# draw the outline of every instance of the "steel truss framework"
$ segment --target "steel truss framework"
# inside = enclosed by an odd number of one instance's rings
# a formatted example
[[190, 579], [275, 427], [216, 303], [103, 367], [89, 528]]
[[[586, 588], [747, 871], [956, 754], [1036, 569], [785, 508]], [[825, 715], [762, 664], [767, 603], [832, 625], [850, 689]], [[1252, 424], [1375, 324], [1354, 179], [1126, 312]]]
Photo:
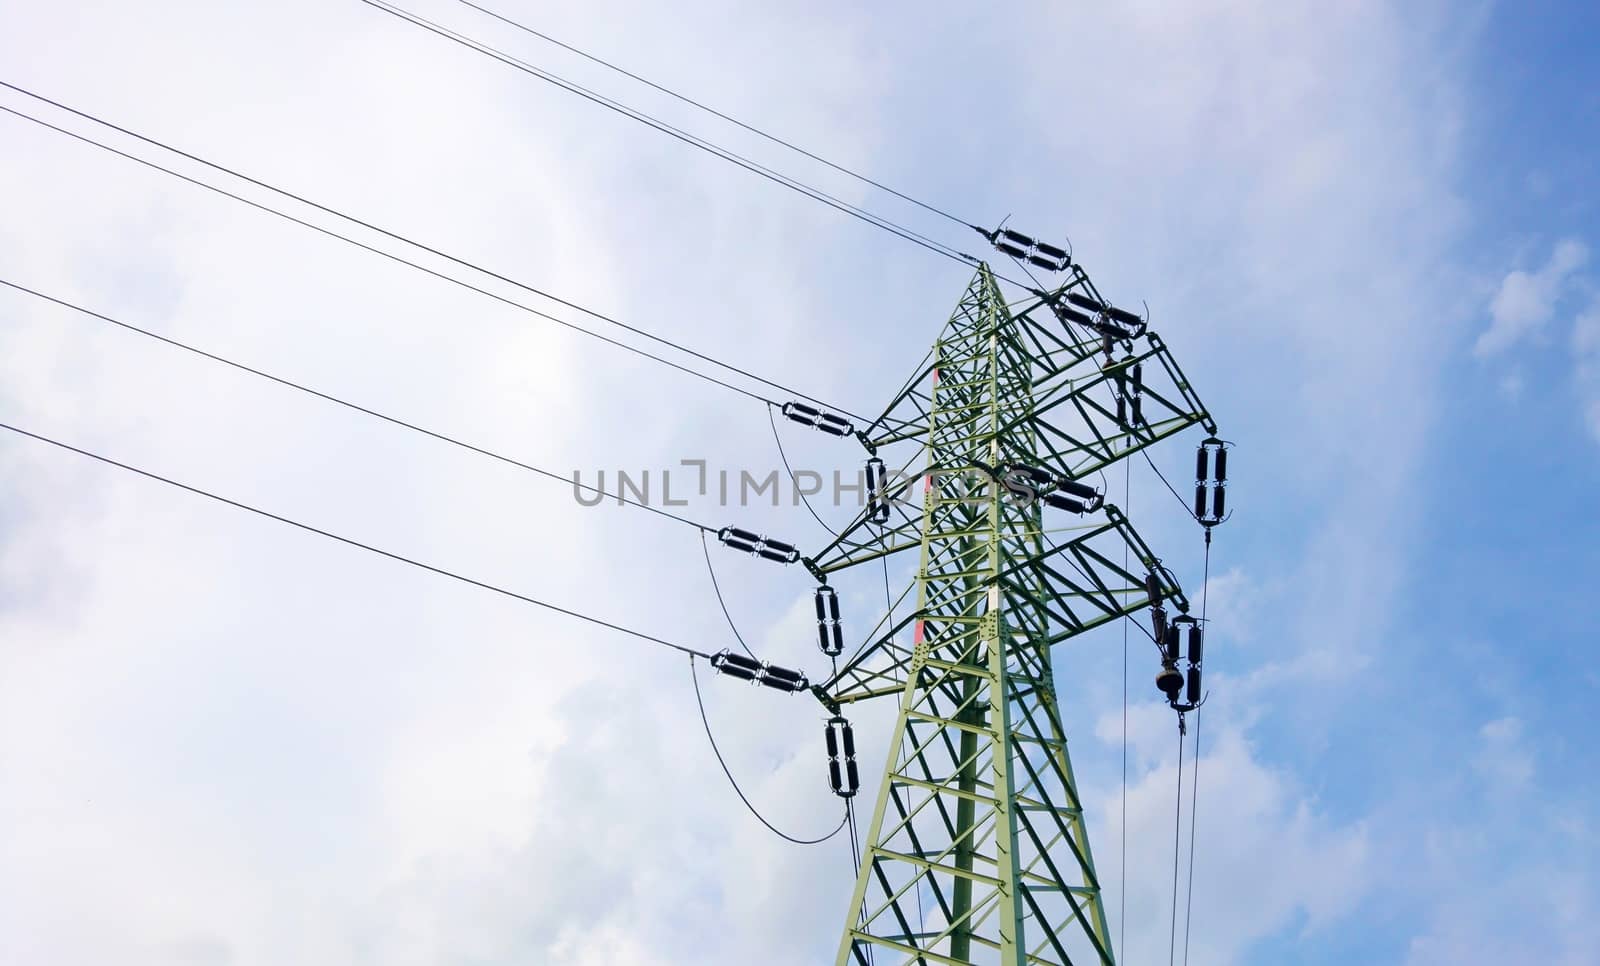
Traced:
[[816, 692], [830, 708], [893, 694], [901, 698], [887, 765], [877, 793], [837, 963], [1070, 964], [1114, 962], [1110, 935], [1068, 752], [1051, 665], [1051, 646], [1151, 605], [1146, 579], [1152, 573], [1162, 602], [1187, 610], [1181, 589], [1115, 506], [1080, 518], [1015, 496], [988, 472], [1012, 461], [1080, 480], [1188, 426], [1212, 422], [1163, 344], [1152, 332], [1115, 340], [1116, 358], [1107, 360], [1103, 337], [1059, 318], [1053, 308], [1070, 292], [1094, 292], [1076, 268], [1065, 285], [1008, 307], [989, 268], [982, 266], [929, 355], [863, 438], [875, 451], [912, 440], [923, 444], [900, 476], [921, 482], [921, 514], [897, 498], [885, 523], [875, 523], [871, 506], [807, 563], [820, 577], [915, 548], [920, 552], [915, 609], [895, 626], [873, 633]]

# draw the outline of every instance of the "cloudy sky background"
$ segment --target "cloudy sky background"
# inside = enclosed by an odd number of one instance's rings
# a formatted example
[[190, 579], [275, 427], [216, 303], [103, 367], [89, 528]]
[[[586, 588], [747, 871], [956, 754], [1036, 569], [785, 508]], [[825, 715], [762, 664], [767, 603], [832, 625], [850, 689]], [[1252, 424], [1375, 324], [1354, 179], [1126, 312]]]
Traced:
[[[1593, 791], [1593, 575], [1600, 570], [1600, 229], [1595, 196], [1600, 67], [1585, 50], [1600, 15], [1573, 5], [1208, 3], [1018, 8], [592, 4], [551, 7], [505, 0], [505, 11], [968, 217], [1070, 240], [1103, 292], [1141, 300], [1237, 448], [1230, 521], [1214, 550], [1191, 963], [1594, 963], [1600, 829]], [[19, 437], [0, 441], [0, 960], [21, 963], [814, 963], [832, 956], [852, 879], [844, 843], [803, 850], [774, 839], [742, 810], [705, 745], [683, 657], [264, 521]], [[0, 77], [407, 233], [861, 412], [884, 401], [924, 351], [967, 282], [969, 272], [358, 3], [11, 3], [1, 4]], [[555, 470], [660, 469], [686, 458], [765, 473], [777, 459], [763, 407], [8, 116], [0, 116], [0, 276]], [[343, 411], [8, 290], [0, 292], [0, 419], [342, 533], [710, 651], [731, 645], [692, 530], [629, 508], [578, 508], [568, 488]], [[1176, 738], [1143, 650], [1132, 651], [1127, 826], [1122, 824], [1122, 636], [1110, 629], [1060, 649], [1058, 669], [1099, 867], [1128, 964], [1157, 962], [1167, 947]], [[707, 711], [751, 797], [796, 835], [831, 829], [816, 703], [705, 679]], [[422, 10], [972, 251], [978, 238], [695, 115], [445, 0]], [[714, 556], [735, 619], [762, 654], [815, 670], [806, 579], [725, 553]], [[1141, 461], [1130, 478], [1134, 521], [1197, 591], [1200, 539]], [[713, 524], [746, 522], [813, 546], [823, 531], [799, 508], [725, 510], [702, 500], [685, 512]], [[797, 429], [784, 437], [798, 465], [855, 469], [858, 450]], [[846, 587], [846, 617], [859, 634], [877, 618], [873, 585]], [[882, 711], [857, 718], [870, 774], [888, 737]], [[1187, 477], [1191, 448], [1175, 441], [1155, 455], [1174, 479]]]

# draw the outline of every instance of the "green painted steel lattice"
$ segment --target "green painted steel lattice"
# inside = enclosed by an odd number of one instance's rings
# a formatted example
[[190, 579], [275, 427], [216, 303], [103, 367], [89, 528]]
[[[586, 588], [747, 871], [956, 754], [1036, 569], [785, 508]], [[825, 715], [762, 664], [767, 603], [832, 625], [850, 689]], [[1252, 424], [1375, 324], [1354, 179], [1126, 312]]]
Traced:
[[1165, 347], [1153, 333], [1116, 343], [1117, 358], [1107, 359], [1101, 337], [1058, 320], [1049, 303], [1090, 284], [1076, 269], [1062, 288], [1008, 307], [988, 267], [981, 267], [933, 351], [866, 435], [877, 448], [911, 440], [923, 443], [913, 475], [923, 489], [920, 515], [897, 504], [888, 523], [874, 526], [867, 511], [808, 563], [821, 576], [916, 548], [920, 553], [915, 612], [849, 657], [817, 693], [831, 708], [894, 694], [900, 702], [885, 772], [878, 787], [837, 963], [1109, 964], [1114, 962], [1110, 933], [1068, 751], [1051, 664], [1051, 646], [1149, 606], [1145, 575], [1154, 573], [1163, 600], [1186, 610], [1181, 590], [1117, 508], [1108, 505], [1082, 518], [1014, 497], [986, 471], [1014, 461], [1080, 479], [1191, 425], [1212, 423]]

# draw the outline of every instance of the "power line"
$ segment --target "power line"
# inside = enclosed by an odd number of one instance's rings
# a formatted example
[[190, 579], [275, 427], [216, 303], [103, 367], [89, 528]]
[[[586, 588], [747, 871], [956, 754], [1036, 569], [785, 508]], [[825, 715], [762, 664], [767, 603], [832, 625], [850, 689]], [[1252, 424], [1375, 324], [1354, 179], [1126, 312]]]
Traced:
[[789, 462], [775, 422], [774, 407], [769, 405], [767, 410], [774, 440], [783, 463], [797, 494], [812, 517], [831, 535], [835, 537], [840, 536], [839, 532], [822, 519], [810, 502], [808, 497], [800, 486], [794, 470]]
[[830, 840], [844, 828], [849, 818], [848, 812], [831, 832], [818, 838], [804, 839], [788, 835], [774, 826], [754, 807], [733, 777], [715, 741], [705, 710], [698, 681], [698, 676], [693, 653], [690, 657], [691, 673], [697, 704], [708, 741], [722, 770], [738, 796], [753, 816], [776, 835], [785, 840], [798, 845], [816, 845]]
[[650, 115], [583, 87], [466, 35], [381, 0], [359, 0], [367, 5], [429, 31], [636, 121], [751, 172], [954, 261], [976, 267], [978, 259], [860, 207], [845, 201], [664, 122]]
[[105, 464], [319, 536], [439, 575], [651, 643], [694, 656], [711, 658], [706, 652], [673, 642], [479, 580], [258, 508], [199, 488], [9, 424], [0, 423], [0, 428], [100, 462]]
[[710, 557], [708, 543], [705, 538], [705, 530], [701, 530], [701, 536], [702, 547], [708, 572], [716, 597], [730, 629], [740, 646], [750, 657], [754, 658], [755, 654], [748, 646], [735, 624], [727, 607]]
[[715, 529], [642, 502], [627, 497], [620, 492], [612, 493], [602, 488], [585, 484], [557, 473], [478, 446], [449, 435], [403, 420], [219, 355], [13, 282], [0, 277], [0, 284], [95, 319], [286, 387], [515, 467], [597, 494], [601, 499], [613, 498], [619, 501], [696, 528], [703, 532]]
[[870, 186], [878, 189], [965, 227], [976, 228], [970, 222], [932, 204], [921, 200], [828, 159], [685, 95], [661, 85], [597, 56], [469, 0], [458, 0], [464, 5], [512, 27], [543, 40], [691, 106]]
[[[610, 316], [358, 217], [183, 150], [0, 79], [0, 86], [127, 136], [402, 243], [579, 312], [633, 334], [772, 388], [861, 419], [857, 414]], [[769, 404], [768, 398], [609, 337], [410, 260], [165, 167], [15, 109], [0, 105], [0, 110], [260, 210], [379, 255], [630, 352]]]

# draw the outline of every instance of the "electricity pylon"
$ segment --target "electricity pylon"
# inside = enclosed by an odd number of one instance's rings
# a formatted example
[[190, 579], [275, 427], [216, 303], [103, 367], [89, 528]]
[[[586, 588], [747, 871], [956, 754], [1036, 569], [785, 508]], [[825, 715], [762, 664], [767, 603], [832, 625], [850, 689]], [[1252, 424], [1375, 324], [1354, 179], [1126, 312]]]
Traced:
[[[1198, 423], [1216, 429], [1164, 345], [1137, 317], [1107, 305], [1075, 265], [1063, 284], [1008, 307], [988, 266], [982, 266], [923, 364], [873, 425], [856, 434], [875, 456], [901, 441], [923, 443], [905, 478], [921, 491], [920, 515], [882, 490], [836, 540], [804, 561], [818, 579], [890, 555], [920, 551], [915, 610], [847, 657], [815, 692], [836, 715], [854, 702], [893, 695], [900, 699], [887, 765], [878, 786], [837, 963], [1111, 964], [1115, 960], [1052, 671], [1052, 646], [1149, 606], [1164, 625], [1166, 604], [1188, 611], [1182, 590], [1121, 513], [1083, 480], [1140, 449]], [[868, 479], [885, 480], [881, 462]]]

